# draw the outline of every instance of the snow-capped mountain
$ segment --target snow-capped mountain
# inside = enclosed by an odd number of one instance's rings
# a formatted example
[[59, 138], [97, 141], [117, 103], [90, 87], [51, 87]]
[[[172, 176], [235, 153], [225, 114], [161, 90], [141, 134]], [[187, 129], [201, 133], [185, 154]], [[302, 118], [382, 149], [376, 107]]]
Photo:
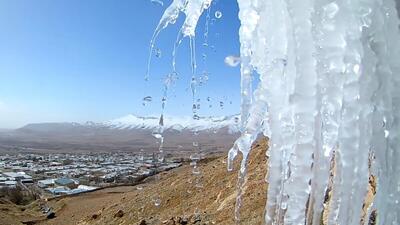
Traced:
[[[200, 131], [211, 130], [215, 131], [223, 128], [227, 128], [231, 132], [237, 132], [237, 127], [239, 120], [238, 116], [232, 115], [234, 116], [208, 117], [201, 117], [195, 120], [191, 117], [180, 117], [164, 116], [163, 119], [164, 125], [164, 129], [168, 130], [168, 129], [180, 131], [185, 130], [196, 130]], [[129, 115], [123, 117], [102, 123], [102, 125], [110, 128], [123, 129], [156, 129], [159, 125], [160, 118], [156, 117], [142, 117], [133, 115]]]
[[[79, 123], [41, 123], [29, 124], [21, 128], [15, 130], [4, 132], [0, 132], [0, 151], [3, 146], [8, 147], [14, 147], [23, 146], [27, 148], [46, 150], [63, 151], [136, 151], [141, 148], [151, 151], [158, 148], [157, 141], [152, 134], [159, 126], [159, 117], [142, 117], [133, 115], [129, 115], [120, 118], [98, 123], [93, 122]], [[163, 117], [164, 128], [165, 146], [165, 150], [175, 151], [180, 148], [179, 151], [193, 149], [192, 144], [195, 139], [202, 144], [202, 148], [207, 151], [219, 151], [228, 149], [232, 144], [238, 135], [238, 127], [239, 117], [235, 115], [231, 116], [213, 117], [201, 117], [196, 120], [190, 117], [181, 117], [167, 116]], [[199, 131], [195, 138], [193, 135], [195, 131]]]

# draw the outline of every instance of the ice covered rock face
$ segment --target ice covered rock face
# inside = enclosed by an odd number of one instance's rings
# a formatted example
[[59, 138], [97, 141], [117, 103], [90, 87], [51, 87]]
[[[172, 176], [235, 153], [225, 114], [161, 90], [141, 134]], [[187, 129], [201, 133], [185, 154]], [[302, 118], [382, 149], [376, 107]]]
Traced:
[[[239, 7], [241, 56], [241, 136], [230, 151], [228, 170], [233, 169], [232, 161], [239, 152], [244, 156], [239, 174], [237, 205], [235, 216], [240, 221], [241, 189], [245, 182], [247, 156], [257, 135], [263, 133], [270, 137], [268, 183], [268, 189], [265, 216], [265, 224], [320, 224], [326, 192], [332, 171], [331, 187], [332, 193], [327, 209], [329, 224], [358, 225], [364, 220], [366, 225], [372, 211], [377, 211], [377, 225], [400, 224], [400, 46], [399, 23], [394, 0], [237, 0]], [[174, 0], [162, 16], [151, 43], [151, 48], [159, 32], [169, 24], [174, 23], [180, 12], [185, 14], [186, 18], [178, 37], [189, 37], [194, 43], [196, 23], [204, 10], [210, 7], [211, 0]], [[374, 200], [365, 213], [362, 208], [366, 197], [369, 174], [377, 177], [377, 192]], [[260, 82], [256, 88], [251, 87], [253, 73], [260, 77]], [[195, 57], [192, 53], [192, 64], [195, 69]]]

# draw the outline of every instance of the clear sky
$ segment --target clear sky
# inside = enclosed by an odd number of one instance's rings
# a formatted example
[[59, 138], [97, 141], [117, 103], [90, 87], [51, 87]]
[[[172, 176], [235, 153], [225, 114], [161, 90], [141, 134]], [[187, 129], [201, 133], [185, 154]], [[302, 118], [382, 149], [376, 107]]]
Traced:
[[[171, 0], [164, 0], [164, 6], [153, 3], [149, 0], [41, 0], [0, 0], [0, 128], [15, 128], [31, 122], [102, 121], [117, 118], [128, 114], [145, 115], [158, 115], [160, 111], [160, 101], [162, 94], [162, 78], [171, 72], [171, 53], [183, 16], [173, 25], [169, 27], [159, 36], [156, 45], [161, 51], [161, 58], [153, 57], [149, 82], [144, 82], [150, 38], [165, 8], [170, 4]], [[204, 40], [205, 14], [201, 19], [197, 32], [197, 47], [198, 75], [206, 68], [209, 74], [209, 81], [198, 90], [201, 101], [200, 115], [224, 115], [237, 113], [239, 109], [239, 68], [226, 67], [223, 59], [228, 55], [239, 55], [238, 31], [240, 22], [237, 18], [238, 9], [236, 1], [228, 0], [218, 0], [212, 5], [208, 48], [203, 47]], [[190, 56], [187, 39], [178, 50], [177, 66], [180, 79], [170, 93], [166, 111], [167, 115], [191, 115], [191, 95], [189, 90], [190, 66]], [[146, 107], [142, 106], [142, 98], [148, 95], [153, 96], [153, 102]], [[223, 13], [219, 20], [214, 17], [217, 10]], [[203, 53], [207, 54], [207, 59], [204, 64], [202, 58]], [[210, 97], [212, 106], [210, 109], [206, 97]], [[220, 100], [224, 102], [223, 110], [219, 105]]]

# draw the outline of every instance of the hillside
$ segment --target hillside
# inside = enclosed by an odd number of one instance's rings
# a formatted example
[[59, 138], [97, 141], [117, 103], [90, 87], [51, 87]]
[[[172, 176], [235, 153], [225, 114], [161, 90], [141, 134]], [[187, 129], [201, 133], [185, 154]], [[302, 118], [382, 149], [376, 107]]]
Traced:
[[[179, 220], [183, 221], [187, 218], [193, 221], [196, 207], [201, 210], [200, 221], [194, 224], [232, 224], [233, 213], [236, 194], [235, 190], [237, 171], [228, 173], [226, 169], [226, 156], [204, 160], [201, 164], [203, 183], [204, 187], [200, 189], [194, 188], [191, 167], [188, 165], [162, 174], [159, 183], [151, 180], [141, 185], [142, 189], [135, 187], [121, 187], [102, 190], [73, 197], [49, 201], [48, 204], [53, 207], [56, 212], [56, 218], [49, 220], [39, 217], [31, 216], [41, 214], [32, 212], [38, 207], [30, 206], [23, 212], [16, 209], [11, 218], [6, 211], [0, 211], [0, 224], [20, 224], [17, 220], [32, 224], [133, 224], [160, 224], [155, 220], [158, 218], [167, 224], [186, 224], [172, 222]], [[265, 202], [266, 184], [264, 180], [266, 165], [265, 149], [268, 142], [264, 140], [255, 146], [250, 162], [249, 177], [246, 190], [255, 190], [246, 192], [244, 196], [244, 206], [242, 211], [244, 224], [261, 224], [262, 214]], [[163, 201], [159, 209], [153, 205], [152, 197], [158, 193]], [[14, 223], [10, 223], [11, 219], [14, 218]], [[10, 207], [3, 204], [3, 208]]]
[[[85, 218], [78, 224], [157, 224], [157, 217], [164, 224], [186, 224], [178, 221], [183, 221], [185, 217], [189, 219], [189, 224], [234, 224], [233, 218], [236, 193], [236, 184], [237, 172], [228, 173], [226, 169], [226, 157], [221, 157], [208, 162], [203, 162], [202, 168], [203, 174], [203, 182], [204, 188], [196, 190], [191, 183], [193, 179], [190, 167], [186, 166], [171, 173], [164, 174], [161, 181], [155, 184], [151, 183], [141, 191], [133, 191], [122, 195], [119, 202], [108, 205], [91, 216]], [[267, 144], [266, 139], [256, 145], [250, 159], [248, 180], [245, 191], [244, 198], [244, 204], [242, 210], [242, 218], [243, 224], [261, 224], [265, 201], [265, 195], [267, 186], [264, 180], [266, 169], [266, 160], [265, 151]], [[158, 192], [163, 202], [159, 208], [155, 207], [151, 200]], [[197, 218], [193, 215], [197, 206], [201, 211], [200, 216]]]
[[[189, 164], [161, 174], [161, 179], [157, 182], [150, 179], [146, 182], [136, 187], [123, 187], [111, 188], [66, 198], [51, 200], [47, 203], [56, 211], [56, 218], [48, 220], [43, 217], [38, 216], [37, 203], [27, 206], [25, 210], [16, 209], [5, 203], [0, 203], [0, 224], [8, 225], [21, 224], [17, 221], [22, 221], [26, 224], [61, 225], [79, 224], [80, 225], [102, 224], [141, 225], [152, 225], [165, 224], [169, 225], [190, 224], [208, 224], [229, 225], [234, 224], [233, 218], [236, 193], [236, 186], [238, 161], [234, 172], [226, 172], [226, 156], [222, 156], [211, 159], [203, 160], [201, 164], [203, 183], [203, 189], [194, 189], [192, 170]], [[249, 161], [248, 178], [244, 194], [241, 214], [242, 224], [262, 224], [264, 207], [265, 206], [267, 185], [264, 180], [267, 167], [265, 152], [267, 148], [267, 140], [263, 139], [253, 146], [253, 150]], [[370, 189], [364, 209], [368, 207], [373, 199], [375, 190], [375, 184], [374, 177], [370, 176]], [[152, 200], [158, 193], [163, 201], [160, 207], [155, 206]], [[196, 208], [200, 209], [200, 216], [194, 216]], [[324, 215], [326, 219], [326, 210]]]

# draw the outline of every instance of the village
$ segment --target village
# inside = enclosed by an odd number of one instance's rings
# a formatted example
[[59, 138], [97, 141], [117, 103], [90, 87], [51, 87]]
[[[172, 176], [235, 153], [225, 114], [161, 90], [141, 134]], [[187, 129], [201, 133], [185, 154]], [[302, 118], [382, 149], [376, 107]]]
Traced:
[[158, 162], [156, 154], [147, 154], [142, 151], [138, 153], [127, 152], [105, 153], [78, 153], [38, 154], [34, 153], [16, 154], [15, 155], [7, 154], [0, 155], [0, 189], [6, 188], [8, 189], [19, 188], [39, 194], [41, 198], [75, 194], [94, 190], [100, 188], [122, 185], [134, 185], [146, 178], [159, 172], [169, 170], [178, 167], [182, 165], [183, 159], [170, 157], [166, 157], [162, 163]]

